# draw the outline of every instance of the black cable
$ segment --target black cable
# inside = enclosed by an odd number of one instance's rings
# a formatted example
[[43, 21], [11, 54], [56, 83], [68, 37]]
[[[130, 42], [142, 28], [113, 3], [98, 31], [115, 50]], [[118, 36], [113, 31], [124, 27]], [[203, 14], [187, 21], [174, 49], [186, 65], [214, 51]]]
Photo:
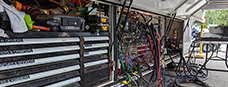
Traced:
[[[143, 18], [145, 23], [146, 23], [147, 28], [149, 29], [149, 33], [151, 37], [152, 41], [152, 43], [154, 43], [155, 52], [155, 56], [154, 61], [155, 61], [154, 68], [156, 70], [152, 71], [155, 72], [155, 80], [154, 81], [158, 79], [158, 70], [159, 66], [158, 68], [159, 64], [158, 66], [159, 62], [159, 59], [158, 61], [159, 57], [159, 54], [158, 49], [157, 42], [155, 38], [155, 34], [151, 28], [149, 26], [147, 22], [145, 17], [143, 16], [145, 15], [140, 14]], [[150, 82], [154, 76], [154, 74], [153, 76], [154, 72], [151, 76], [150, 80], [145, 82], [149, 83], [147, 84], [152, 84]]]
[[[139, 75], [142, 80], [143, 81], [148, 85], [153, 84], [151, 83], [144, 78], [142, 74], [142, 71], [140, 65], [140, 61], [138, 61], [137, 64], [138, 71]], [[144, 64], [146, 64], [146, 67], [147, 65], [150, 69], [151, 67], [147, 64], [148, 63], [144, 61], [146, 60], [143, 60]], [[144, 17], [144, 16], [143, 15], [143, 17]], [[145, 23], [146, 23], [146, 22], [145, 21]], [[148, 26], [148, 28], [149, 28], [149, 27]]]
[[[165, 41], [166, 50], [167, 48], [167, 53], [170, 58], [168, 58], [172, 61], [170, 62], [173, 63], [175, 68], [177, 67], [175, 64], [175, 63], [172, 57], [171, 56], [171, 55], [168, 49], [168, 46]], [[177, 73], [176, 72], [176, 74], [177, 74]]]
[[153, 16], [150, 15], [151, 19], [146, 23], [148, 23], [153, 20]]
[[134, 13], [130, 15], [129, 15], [127, 19], [127, 20], [133, 16], [134, 15], [136, 14]]
[[175, 13], [171, 19], [170, 18], [169, 24], [164, 35], [163, 36], [160, 41], [162, 43], [164, 39], [165, 41], [167, 38], [167, 34], [168, 36], [171, 29], [174, 21], [174, 20], [176, 16], [176, 15]]
[[183, 35], [186, 30], [188, 26], [189, 28], [189, 23], [190, 19], [188, 19], [187, 23], [182, 33], [183, 33]]
[[[115, 47], [114, 51], [115, 55], [114, 53], [115, 63], [115, 71], [114, 78], [116, 81], [117, 77], [117, 73], [118, 75], [117, 70], [117, 63], [118, 65], [117, 61], [118, 59], [117, 56], [118, 58], [117, 54], [118, 56], [117, 51], [118, 47], [117, 43], [118, 39], [117, 41], [118, 36], [117, 35], [118, 33], [117, 32], [120, 22], [123, 12], [124, 7], [125, 9], [126, 0], [125, 0], [122, 6], [122, 8], [119, 19], [118, 18], [117, 24], [114, 31], [114, 46], [115, 44], [114, 48]], [[114, 15], [116, 15], [115, 13]], [[114, 5], [114, 7], [115, 7], [115, 6]]]
[[[155, 49], [157, 54], [155, 58], [157, 63], [156, 66], [157, 71], [157, 75], [158, 75], [158, 69], [162, 67], [159, 67], [160, 62], [159, 64], [160, 61], [159, 58], [160, 58], [159, 53], [160, 55], [160, 51], [158, 49], [161, 47], [157, 45], [159, 44], [158, 43], [159, 39], [156, 37], [160, 37], [158, 36], [157, 36], [156, 32], [158, 31], [154, 28], [153, 24], [151, 24], [152, 30], [153, 33], [154, 31], [155, 40], [156, 38], [155, 42], [156, 44]], [[157, 79], [158, 77], [159, 76], [156, 76]], [[156, 50], [156, 48], [157, 48], [157, 49]], [[157, 59], [156, 60], [156, 58], [157, 58]], [[154, 79], [154, 81], [155, 81], [155, 80]]]
[[[228, 61], [227, 63], [228, 58], [227, 60], [228, 54], [228, 44], [225, 45], [227, 45], [226, 49], [226, 53], [225, 57], [226, 55], [225, 59], [225, 63], [227, 68], [228, 68]], [[218, 45], [217, 49], [217, 51], [219, 47]]]
[[[192, 54], [193, 50], [194, 52], [195, 45], [189, 55], [189, 59], [187, 60], [188, 62], [186, 63], [181, 51], [179, 50], [178, 50], [180, 54], [181, 58], [179, 62], [177, 69], [178, 68], [177, 70], [176, 68], [176, 72], [180, 72], [179, 73], [178, 77], [179, 76], [183, 73], [180, 71], [181, 64], [182, 65], [183, 71], [186, 76], [188, 74], [184, 71], [189, 71], [187, 72], [191, 74], [191, 76], [195, 77], [190, 79], [194, 79], [193, 80], [198, 82], [203, 86], [207, 85], [203, 82], [201, 82], [203, 81], [199, 79], [197, 75], [193, 75], [191, 71], [193, 71], [191, 70], [195, 71], [197, 70], [195, 70], [188, 65], [192, 63], [189, 62]], [[208, 60], [206, 60], [207, 63], [210, 59], [211, 57], [212, 59], [212, 56], [215, 51], [214, 50], [211, 56], [210, 56]], [[204, 66], [206, 68], [204, 64], [200, 69], [200, 70], [197, 71], [199, 72], [200, 72]], [[175, 83], [178, 85], [178, 84], [176, 81]], [[183, 64], [180, 63], [183, 61]]]
[[168, 34], [167, 34], [168, 36], [171, 29], [176, 16], [176, 13], [175, 13], [171, 22], [171, 24], [168, 28]]
[[[187, 69], [188, 69], [188, 64], [186, 62], [185, 57], [184, 59], [182, 51], [178, 48], [179, 49], [175, 48], [175, 50], [179, 53], [180, 57], [180, 59], [178, 65], [177, 64], [176, 71], [175, 71], [178, 77], [179, 76], [182, 74], [181, 68], [183, 68], [183, 71], [186, 76], [188, 74], [185, 72], [187, 67]], [[191, 58], [192, 52], [194, 51], [194, 47], [189, 55], [190, 56], [189, 59]], [[175, 79], [174, 83], [177, 85], [178, 85], [178, 81], [177, 83]], [[190, 70], [188, 70], [186, 70], [188, 71]], [[189, 61], [189, 60], [188, 59], [188, 61]], [[185, 68], [185, 66], [186, 66], [186, 67]]]
[[117, 25], [115, 29], [116, 30], [118, 30], [120, 23], [124, 10], [126, 4], [126, 0], [124, 0], [124, 3], [123, 3], [121, 12], [118, 20]]
[[93, 2], [93, 6], [95, 6], [89, 11], [85, 14], [84, 14], [83, 18], [84, 18], [88, 17], [90, 12], [91, 12], [96, 8], [99, 6], [94, 3], [96, 2]]
[[[160, 53], [158, 49], [159, 49], [160, 46], [158, 46], [158, 41], [159, 41], [157, 37], [156, 32], [157, 32], [152, 23], [151, 26], [150, 30], [154, 36], [152, 36], [152, 38], [154, 41], [154, 46], [156, 54], [155, 56], [155, 60], [156, 64], [155, 62], [156, 67], [155, 65], [156, 73], [156, 77], [154, 81], [153, 79], [154, 83], [157, 79], [158, 77], [158, 69], [160, 68], [159, 65], [160, 60], [159, 59], [159, 53]], [[149, 80], [152, 80], [152, 76], [151, 79]], [[151, 28], [152, 28], [152, 29], [151, 30]]]
[[139, 75], [142, 80], [143, 81], [148, 85], [150, 85], [150, 82], [146, 80], [142, 74], [142, 71], [140, 65], [140, 61], [138, 61], [137, 64], [138, 71]]
[[125, 28], [128, 17], [130, 11], [133, 1], [134, 0], [131, 0], [129, 5], [128, 8], [127, 12], [124, 23], [123, 28], [124, 31], [124, 27]]

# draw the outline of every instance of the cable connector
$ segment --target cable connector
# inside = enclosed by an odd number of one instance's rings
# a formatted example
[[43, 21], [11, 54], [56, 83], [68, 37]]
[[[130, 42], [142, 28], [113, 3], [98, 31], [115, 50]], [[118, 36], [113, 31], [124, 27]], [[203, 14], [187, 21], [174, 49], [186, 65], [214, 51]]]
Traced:
[[129, 81], [124, 80], [125, 81], [121, 81], [123, 82], [121, 83], [128, 84], [131, 82]]
[[139, 72], [136, 71], [132, 74], [135, 75]]

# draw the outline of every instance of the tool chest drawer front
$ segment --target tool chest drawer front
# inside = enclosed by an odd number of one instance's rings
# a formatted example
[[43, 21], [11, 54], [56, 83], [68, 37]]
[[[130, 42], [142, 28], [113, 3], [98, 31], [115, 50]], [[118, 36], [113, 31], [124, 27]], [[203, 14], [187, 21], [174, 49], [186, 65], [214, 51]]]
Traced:
[[109, 66], [106, 64], [100, 64], [100, 65], [89, 67], [84, 69], [85, 75], [84, 74], [85, 82], [86, 83], [88, 83], [84, 86], [88, 87], [91, 87], [103, 82], [109, 80]]
[[[84, 71], [84, 77], [83, 75], [85, 86], [93, 86], [97, 84], [102, 83], [104, 81], [110, 80], [109, 79], [109, 72], [110, 72], [108, 64], [109, 64], [109, 37], [107, 36], [100, 36], [96, 37], [84, 37], [84, 46], [83, 44], [84, 52]], [[95, 76], [97, 77], [92, 77]]]
[[38, 87], [42, 86], [53, 87], [57, 85], [65, 86], [69, 85], [76, 86], [80, 86], [79, 84], [75, 84], [75, 83], [79, 83], [81, 79], [80, 76], [80, 41], [79, 37], [68, 37], [66, 38], [16, 38], [4, 39], [0, 39], [0, 87], [6, 86], [15, 87]]
[[107, 43], [97, 43], [93, 44], [91, 43], [89, 44], [85, 44], [84, 47], [85, 49], [89, 49], [98, 48], [108, 47], [110, 45]]
[[88, 67], [97, 65], [101, 64], [105, 64], [109, 62], [108, 57], [109, 51], [108, 53], [109, 49], [109, 37], [107, 36], [103, 36], [99, 37], [84, 37], [84, 67]]
[[105, 41], [109, 40], [109, 37], [107, 36], [101, 36], [99, 37], [84, 37], [84, 41]]
[[92, 50], [103, 49], [107, 49], [109, 46], [109, 37], [107, 36], [102, 36], [98, 37], [84, 37], [84, 49], [87, 50]]
[[37, 38], [29, 39], [31, 38], [27, 38], [23, 39], [0, 39], [0, 46], [13, 45], [18, 45], [33, 44], [40, 44], [55, 43], [61, 43], [66, 42], [64, 43], [69, 42], [80, 42], [80, 39], [78, 38]]

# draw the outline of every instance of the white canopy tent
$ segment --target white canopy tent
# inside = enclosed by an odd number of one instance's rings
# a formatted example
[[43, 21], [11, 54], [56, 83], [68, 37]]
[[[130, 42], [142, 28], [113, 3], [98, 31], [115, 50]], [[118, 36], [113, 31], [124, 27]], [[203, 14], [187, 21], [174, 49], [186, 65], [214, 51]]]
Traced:
[[[157, 13], [168, 16], [175, 13], [178, 14], [175, 16], [182, 19], [186, 19], [188, 18], [201, 9], [210, 3], [212, 0], [133, 0], [132, 8], [135, 8], [150, 12]], [[99, 0], [102, 1], [106, 1], [118, 4], [123, 4], [123, 1], [125, 0]], [[228, 0], [214, 0], [217, 4], [217, 1], [228, 1]], [[130, 1], [131, 0], [128, 0], [128, 4]], [[226, 7], [228, 8], [228, 4]]]
[[215, 10], [228, 9], [228, 0], [212, 0], [212, 2], [207, 5], [207, 6], [202, 9], [206, 10]]

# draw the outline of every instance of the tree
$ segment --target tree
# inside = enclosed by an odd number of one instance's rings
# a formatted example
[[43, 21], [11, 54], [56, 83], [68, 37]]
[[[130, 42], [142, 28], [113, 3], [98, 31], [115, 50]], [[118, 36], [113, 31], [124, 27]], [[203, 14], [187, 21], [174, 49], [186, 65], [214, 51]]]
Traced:
[[[205, 21], [204, 25], [203, 23], [203, 28], [208, 28], [207, 23], [207, 21]], [[201, 25], [199, 28], [201, 29]]]
[[210, 11], [206, 11], [206, 17], [205, 15], [206, 19], [206, 22], [209, 24], [217, 24], [219, 26], [228, 26], [228, 10], [212, 10]]

